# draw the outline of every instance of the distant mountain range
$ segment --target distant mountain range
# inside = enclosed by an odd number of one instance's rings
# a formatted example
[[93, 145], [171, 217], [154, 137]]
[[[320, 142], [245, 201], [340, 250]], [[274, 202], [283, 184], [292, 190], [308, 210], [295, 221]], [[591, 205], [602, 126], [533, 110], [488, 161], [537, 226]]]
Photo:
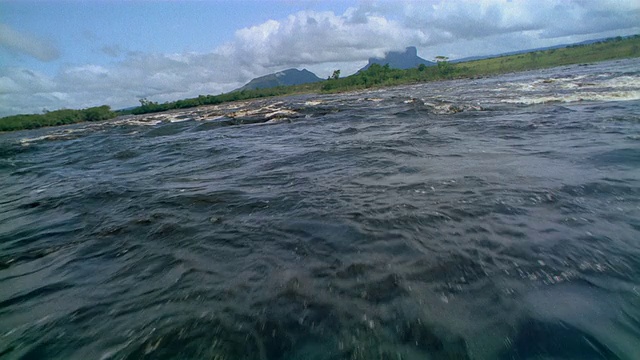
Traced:
[[[234, 90], [236, 91], [260, 89], [281, 86], [298, 85], [308, 83], [318, 82], [324, 80], [307, 70], [288, 69], [276, 73], [270, 74], [255, 78], [241, 88]], [[426, 60], [417, 56], [417, 51], [416, 47], [407, 47], [404, 52], [390, 52], [386, 53], [384, 58], [370, 58], [367, 65], [358, 71], [366, 70], [373, 64], [378, 64], [383, 66], [387, 64], [392, 68], [401, 69], [405, 69], [414, 68], [422, 64], [429, 66], [437, 64]]]
[[384, 58], [369, 58], [367, 65], [358, 71], [365, 71], [373, 64], [378, 64], [383, 66], [389, 64], [389, 68], [402, 69], [406, 69], [415, 68], [422, 64], [429, 66], [437, 65], [435, 62], [428, 61], [417, 56], [417, 48], [412, 46], [406, 48], [404, 52], [387, 52]]
[[275, 73], [256, 78], [235, 91], [260, 89], [281, 86], [297, 85], [322, 81], [323, 79], [319, 78], [313, 73], [305, 69], [301, 70], [295, 69], [289, 69]]

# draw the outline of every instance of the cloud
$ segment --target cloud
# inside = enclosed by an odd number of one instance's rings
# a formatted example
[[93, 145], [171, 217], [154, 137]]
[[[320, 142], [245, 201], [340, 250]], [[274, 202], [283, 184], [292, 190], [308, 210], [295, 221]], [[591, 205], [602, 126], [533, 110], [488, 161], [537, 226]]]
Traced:
[[639, 28], [638, 21], [640, 17], [640, 3], [636, 1], [604, 0], [600, 1], [566, 0], [507, 1], [503, 0], [461, 0], [457, 1], [418, 2], [406, 4], [404, 8], [404, 22], [407, 27], [426, 29], [437, 39], [449, 41], [463, 39], [481, 39], [492, 36], [524, 33], [523, 37], [528, 36], [546, 38], [556, 38], [571, 35], [602, 33], [606, 31]]
[[[540, 33], [541, 38], [552, 38], [570, 35], [585, 34], [595, 34], [613, 30], [636, 29], [639, 27], [640, 11], [640, 2], [633, 2], [617, 1], [607, 0], [597, 1], [553, 2], [547, 0], [547, 6], [549, 10], [562, 15], [557, 17], [549, 17], [543, 18], [543, 29]], [[553, 9], [550, 5], [554, 5]]]
[[42, 39], [32, 35], [19, 32], [9, 26], [4, 24], [0, 24], [0, 47], [10, 51], [30, 56], [42, 61], [51, 61], [59, 58], [60, 54], [58, 49], [50, 43]]
[[139, 99], [148, 98], [154, 101], [164, 102], [206, 94], [214, 94], [230, 91], [243, 85], [245, 78], [254, 73], [240, 74], [237, 67], [230, 59], [213, 54], [160, 54], [130, 53], [121, 61], [108, 65], [94, 65], [90, 64], [64, 67], [53, 77], [24, 68], [14, 67], [0, 69], [0, 116], [22, 113], [40, 112], [44, 107], [50, 110], [62, 108], [83, 108], [107, 104], [116, 109], [136, 105]]
[[[326, 11], [300, 11], [281, 19], [275, 19], [237, 30], [233, 38], [209, 53], [175, 53], [171, 54], [128, 52], [115, 44], [106, 45], [100, 49], [112, 61], [101, 65], [91, 64], [67, 65], [51, 76], [23, 68], [0, 69], [0, 116], [66, 107], [77, 108], [107, 104], [117, 108], [135, 105], [140, 97], [161, 102], [229, 91], [241, 86], [252, 78], [292, 67], [307, 68], [323, 78], [338, 68], [345, 76], [363, 66], [369, 57], [380, 56], [390, 50], [401, 50], [410, 45], [417, 46], [419, 55], [428, 59], [436, 55], [444, 55], [455, 58], [496, 53], [581, 40], [614, 34], [639, 32], [640, 4], [636, 1], [603, 0], [599, 1], [539, 0], [534, 1], [479, 0], [439, 1], [370, 2], [348, 9], [342, 14]], [[19, 34], [5, 26], [0, 28], [0, 45], [21, 44], [20, 51], [41, 59], [53, 59], [58, 53], [56, 49], [35, 38]]]
[[285, 66], [294, 66], [298, 64], [314, 64], [335, 61], [360, 61], [371, 56], [382, 56], [386, 51], [401, 49], [410, 44], [423, 43], [426, 39], [423, 31], [416, 29], [407, 29], [400, 23], [378, 15], [366, 14], [351, 9], [343, 15], [337, 15], [332, 12], [324, 12], [302, 11], [291, 15], [283, 21], [270, 20], [259, 25], [238, 30], [233, 41], [226, 51], [246, 65], [255, 64], [266, 67]]
[[418, 3], [408, 5], [405, 11], [406, 18], [405, 23], [408, 27], [426, 29], [432, 34], [433, 43], [445, 42], [454, 39], [476, 39], [496, 35], [538, 29], [540, 25], [531, 17], [526, 15], [527, 11], [521, 8], [515, 9], [516, 5], [502, 1], [460, 1], [458, 2], [440, 2], [429, 7]]

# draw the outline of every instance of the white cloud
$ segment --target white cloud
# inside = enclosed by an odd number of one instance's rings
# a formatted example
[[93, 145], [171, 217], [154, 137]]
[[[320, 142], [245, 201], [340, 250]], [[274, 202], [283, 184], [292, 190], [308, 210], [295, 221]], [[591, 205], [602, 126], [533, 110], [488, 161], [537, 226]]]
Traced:
[[[611, 30], [638, 29], [640, 22], [640, 2], [636, 1], [617, 1], [613, 0], [591, 1], [559, 2], [551, 2], [547, 0], [547, 7], [561, 15], [557, 17], [546, 17], [544, 23], [540, 36], [544, 38], [550, 38], [581, 34], [595, 34]], [[551, 9], [551, 5], [556, 5], [552, 8]]]
[[54, 81], [43, 74], [32, 70], [22, 68], [10, 67], [8, 68], [0, 68], [0, 78], [3, 84], [12, 84], [11, 89], [8, 89], [3, 86], [0, 86], [0, 93], [13, 93], [23, 95], [27, 95], [32, 93], [41, 92], [53, 91], [56, 86]]
[[33, 35], [23, 33], [16, 30], [5, 24], [0, 24], [0, 47], [13, 52], [27, 55], [42, 61], [49, 61], [57, 59], [60, 55], [58, 49], [49, 42]]
[[382, 56], [385, 51], [401, 49], [408, 45], [423, 41], [424, 33], [417, 29], [408, 29], [397, 22], [378, 15], [361, 14], [352, 9], [343, 15], [337, 15], [331, 12], [322, 12], [304, 11], [293, 14], [283, 21], [270, 20], [258, 26], [237, 30], [235, 40], [224, 49], [226, 53], [236, 57], [242, 63], [248, 65], [257, 64], [266, 68], [295, 66], [299, 64], [312, 64], [341, 61], [358, 61], [373, 56]]
[[148, 54], [137, 53], [128, 55], [125, 59], [110, 66], [86, 65], [64, 67], [53, 77], [22, 68], [0, 69], [0, 116], [21, 113], [39, 112], [44, 108], [50, 109], [67, 108], [82, 108], [107, 104], [116, 109], [136, 105], [138, 99], [145, 98], [161, 102], [196, 96], [203, 94], [215, 94], [232, 90], [243, 85], [247, 77], [239, 74], [235, 64], [228, 59], [214, 54]]
[[[210, 53], [180, 53], [170, 54], [128, 53], [116, 44], [106, 45], [100, 49], [115, 62], [99, 65], [88, 64], [62, 67], [54, 77], [20, 68], [0, 69], [0, 116], [21, 112], [39, 111], [44, 107], [51, 109], [65, 107], [78, 108], [106, 104], [116, 108], [134, 105], [143, 97], [162, 102], [229, 91], [239, 87], [254, 77], [292, 67], [305, 67], [324, 78], [335, 69], [341, 69], [346, 76], [364, 65], [369, 57], [383, 55], [386, 51], [403, 49], [407, 46], [417, 46], [420, 56], [429, 59], [436, 55], [445, 55], [454, 58], [495, 53], [583, 40], [603, 35], [639, 33], [640, 3], [636, 1], [492, 0], [439, 1], [366, 3], [339, 14], [331, 12], [301, 11], [282, 19], [273, 19], [257, 25], [237, 30], [234, 38]], [[43, 60], [57, 57], [56, 48], [44, 46], [42, 41], [1, 28], [0, 44]]]

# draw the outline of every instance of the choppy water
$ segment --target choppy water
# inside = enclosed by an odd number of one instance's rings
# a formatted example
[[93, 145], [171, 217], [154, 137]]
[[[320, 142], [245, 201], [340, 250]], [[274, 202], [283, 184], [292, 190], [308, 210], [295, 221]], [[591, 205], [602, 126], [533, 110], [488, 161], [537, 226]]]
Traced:
[[640, 359], [640, 59], [505, 75], [487, 79], [442, 82], [345, 95], [302, 96], [200, 109], [182, 114], [158, 115], [0, 135], [0, 358], [117, 359], [154, 358], [279, 359]]

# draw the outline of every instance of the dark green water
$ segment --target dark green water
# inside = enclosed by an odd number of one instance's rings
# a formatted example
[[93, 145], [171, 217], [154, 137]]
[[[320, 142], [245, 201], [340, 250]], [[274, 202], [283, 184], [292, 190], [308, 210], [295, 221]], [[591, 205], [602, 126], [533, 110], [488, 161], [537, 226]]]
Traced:
[[640, 352], [640, 60], [514, 74], [482, 80], [444, 82], [355, 94], [262, 100], [246, 107], [279, 109], [287, 118], [273, 124], [254, 124], [260, 116], [155, 123], [140, 119], [0, 134], [0, 359], [15, 359], [639, 359]]

